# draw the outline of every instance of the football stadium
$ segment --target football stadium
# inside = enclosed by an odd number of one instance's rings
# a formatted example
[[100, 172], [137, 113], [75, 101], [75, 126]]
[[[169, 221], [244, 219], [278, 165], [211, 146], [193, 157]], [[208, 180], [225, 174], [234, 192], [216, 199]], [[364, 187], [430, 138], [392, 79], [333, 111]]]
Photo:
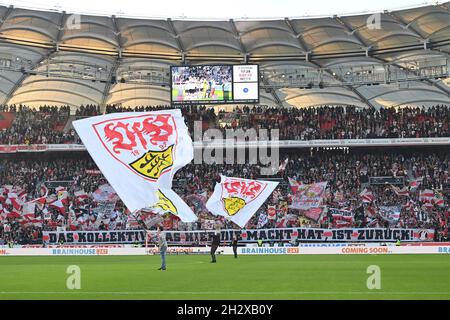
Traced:
[[[345, 300], [450, 300], [450, 233], [450, 1], [367, 11], [360, 0], [360, 13], [341, 14], [339, 5], [321, 7], [322, 15], [297, 16], [304, 12], [291, 7], [283, 18], [187, 17], [167, 12], [163, 18], [133, 14], [74, 10], [19, 1], [0, 6], [0, 300]], [[266, 16], [273, 14], [268, 6]]]

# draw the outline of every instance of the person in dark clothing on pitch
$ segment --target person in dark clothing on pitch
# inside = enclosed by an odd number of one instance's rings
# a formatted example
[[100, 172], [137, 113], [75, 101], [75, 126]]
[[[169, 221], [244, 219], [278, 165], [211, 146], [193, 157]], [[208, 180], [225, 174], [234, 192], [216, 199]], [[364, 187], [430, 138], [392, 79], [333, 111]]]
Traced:
[[235, 236], [234, 234], [233, 239], [231, 244], [233, 249], [234, 257], [237, 258], [237, 254], [238, 240], [236, 234]]
[[220, 244], [220, 232], [218, 231], [216, 231], [212, 238], [211, 251], [211, 255], [212, 259], [211, 263], [216, 263], [216, 258], [215, 253]]

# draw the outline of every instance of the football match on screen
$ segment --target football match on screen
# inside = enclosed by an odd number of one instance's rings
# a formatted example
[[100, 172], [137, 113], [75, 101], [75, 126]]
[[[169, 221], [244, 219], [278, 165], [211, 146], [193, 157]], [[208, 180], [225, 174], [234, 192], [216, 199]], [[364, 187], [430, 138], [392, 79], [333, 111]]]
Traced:
[[327, 0], [305, 3], [292, 0], [216, 3], [170, 0], [163, 3], [113, 0], [109, 1], [0, 0], [0, 300], [27, 300], [90, 300], [140, 300], [148, 305], [121, 308], [165, 311], [161, 317], [221, 318], [243, 316], [276, 318], [283, 300], [296, 310], [311, 309], [302, 300], [380, 300], [450, 300], [450, 2], [380, 1], [351, 0], [338, 2]]

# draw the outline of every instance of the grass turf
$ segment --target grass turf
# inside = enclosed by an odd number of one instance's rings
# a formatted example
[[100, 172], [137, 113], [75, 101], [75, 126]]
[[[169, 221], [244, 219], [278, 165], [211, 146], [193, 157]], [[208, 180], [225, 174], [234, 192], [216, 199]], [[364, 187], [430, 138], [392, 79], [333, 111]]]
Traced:
[[[171, 255], [167, 257], [168, 271], [158, 271], [160, 260], [159, 256], [66, 256], [44, 257], [0, 257], [0, 299], [450, 299], [450, 257], [445, 255], [302, 255], [280, 256], [240, 256], [237, 260], [230, 256], [218, 256], [218, 264], [211, 264], [208, 255]], [[70, 290], [66, 288], [66, 281], [69, 276], [66, 272], [68, 265], [78, 265], [81, 270], [81, 290]], [[378, 265], [381, 270], [381, 290], [367, 290], [366, 282], [369, 276], [366, 272], [369, 265]]]

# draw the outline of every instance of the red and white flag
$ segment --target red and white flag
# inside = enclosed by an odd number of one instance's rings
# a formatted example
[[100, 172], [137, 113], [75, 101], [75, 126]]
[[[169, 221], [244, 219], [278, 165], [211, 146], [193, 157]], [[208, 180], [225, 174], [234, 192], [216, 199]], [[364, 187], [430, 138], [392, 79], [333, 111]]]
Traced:
[[21, 209], [22, 205], [21, 201], [16, 193], [8, 193], [7, 200], [6, 199], [6, 204], [12, 205], [14, 209], [19, 210]]
[[175, 173], [193, 160], [194, 156], [193, 144], [180, 109], [149, 112], [139, 112], [115, 113], [87, 118], [73, 122], [73, 126], [83, 142], [87, 150], [109, 183], [127, 207], [133, 212], [152, 205], [149, 201], [150, 193], [158, 189], [170, 189]]
[[354, 220], [354, 216], [353, 211], [334, 208], [329, 208], [329, 212], [330, 212], [333, 218], [333, 226], [337, 228], [342, 228], [351, 226]]
[[279, 217], [276, 223], [276, 228], [285, 228], [287, 227], [288, 219], [285, 217]]
[[41, 184], [40, 191], [40, 193], [41, 197], [45, 197], [44, 198], [48, 196], [48, 192], [49, 192], [48, 188], [43, 184]]
[[420, 186], [423, 180], [423, 177], [416, 179], [409, 182], [409, 186], [410, 190], [414, 191], [415, 190]]
[[360, 194], [360, 196], [362, 200], [362, 202], [366, 203], [370, 203], [374, 201], [374, 197], [371, 191], [369, 191], [366, 187]]
[[302, 185], [299, 192], [296, 193], [292, 199], [292, 202], [290, 208], [294, 209], [303, 210], [307, 210], [311, 208], [317, 208], [322, 204], [323, 200], [326, 195], [326, 191], [327, 181], [309, 184]]
[[432, 202], [434, 201], [436, 197], [434, 191], [430, 189], [427, 189], [420, 191], [419, 196], [419, 200], [423, 202]]
[[36, 203], [34, 202], [27, 202], [26, 204], [25, 202], [22, 208], [22, 216], [28, 219], [34, 219], [35, 217], [35, 211]]
[[289, 177], [288, 178], [288, 179], [290, 187], [292, 193], [295, 194], [300, 191], [300, 188], [303, 184], [300, 182], [299, 182], [296, 180]]
[[78, 191], [74, 192], [74, 195], [77, 200], [77, 201], [81, 202], [87, 199], [88, 199], [88, 194], [83, 190]]
[[434, 204], [439, 207], [444, 207], [445, 205], [444, 197], [443, 197], [442, 193], [441, 193], [437, 191], [436, 191], [435, 195]]
[[392, 185], [391, 186], [391, 187], [394, 192], [397, 196], [408, 196], [409, 194], [409, 192], [407, 188], [405, 187], [401, 189], [399, 187]]
[[64, 189], [60, 189], [62, 190], [57, 191], [57, 199], [63, 203], [64, 205], [68, 205], [69, 200], [68, 197], [68, 191]]
[[251, 218], [272, 193], [278, 184], [278, 182], [244, 179], [231, 177], [221, 176], [221, 182], [216, 184], [214, 191], [212, 195], [206, 204], [207, 209], [214, 215], [222, 216], [232, 221], [243, 228]]
[[66, 211], [65, 207], [62, 201], [61, 200], [57, 200], [50, 203], [51, 208], [52, 207], [58, 209], [61, 214], [64, 214]]
[[12, 219], [19, 218], [21, 217], [21, 213], [17, 211], [17, 210], [13, 208], [14, 209], [10, 212], [8, 212], [5, 208], [4, 211], [7, 212], [7, 217], [10, 218], [14, 218]]

